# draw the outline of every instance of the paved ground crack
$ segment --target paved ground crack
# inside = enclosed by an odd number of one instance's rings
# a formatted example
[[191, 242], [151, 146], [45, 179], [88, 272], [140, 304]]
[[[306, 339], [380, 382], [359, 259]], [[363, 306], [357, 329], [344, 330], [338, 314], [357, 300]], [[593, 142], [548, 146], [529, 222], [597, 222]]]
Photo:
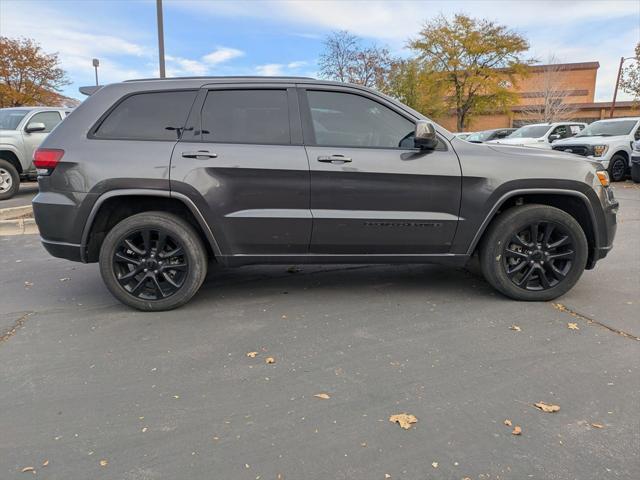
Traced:
[[8, 327], [10, 328], [0, 336], [0, 343], [7, 341], [11, 337], [16, 333], [18, 329], [22, 327], [26, 322], [29, 317], [37, 312], [30, 311], [25, 313], [14, 322], [12, 326]]
[[625, 337], [633, 340], [640, 341], [640, 337], [634, 335], [615, 328], [598, 321], [576, 311], [571, 309], [564, 305], [559, 303], [552, 303], [552, 306], [556, 309], [560, 311], [568, 314], [574, 317], [585, 321], [590, 324], [595, 324], [610, 331]]

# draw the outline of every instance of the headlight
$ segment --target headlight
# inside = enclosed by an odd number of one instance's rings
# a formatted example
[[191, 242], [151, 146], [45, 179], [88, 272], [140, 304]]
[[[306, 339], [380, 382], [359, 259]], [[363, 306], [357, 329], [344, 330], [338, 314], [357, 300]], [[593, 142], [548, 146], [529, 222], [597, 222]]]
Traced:
[[593, 157], [599, 157], [603, 156], [606, 152], [609, 146], [605, 145], [595, 145], [593, 148], [594, 153]]
[[631, 142], [632, 149], [635, 151], [640, 151], [640, 140], [637, 140], [639, 141]]

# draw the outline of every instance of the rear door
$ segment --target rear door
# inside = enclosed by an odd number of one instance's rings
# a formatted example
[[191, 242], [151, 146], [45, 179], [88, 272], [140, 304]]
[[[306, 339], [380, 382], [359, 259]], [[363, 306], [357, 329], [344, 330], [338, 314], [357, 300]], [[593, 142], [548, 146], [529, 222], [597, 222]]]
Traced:
[[311, 216], [309, 208], [309, 167], [302, 139], [296, 91], [291, 84], [267, 84], [263, 86], [249, 85], [216, 85], [201, 90], [198, 101], [192, 112], [181, 140], [174, 149], [171, 165], [171, 190], [189, 196], [204, 214], [224, 255], [253, 255], [304, 254], [308, 252], [311, 230]]
[[300, 100], [306, 146], [311, 170], [311, 210], [313, 217], [313, 230], [310, 251], [319, 254], [435, 254], [449, 252], [456, 228], [460, 203], [461, 173], [457, 155], [443, 138], [437, 149], [429, 151], [415, 149], [413, 140], [415, 119], [379, 97], [358, 90], [320, 86], [301, 90]]

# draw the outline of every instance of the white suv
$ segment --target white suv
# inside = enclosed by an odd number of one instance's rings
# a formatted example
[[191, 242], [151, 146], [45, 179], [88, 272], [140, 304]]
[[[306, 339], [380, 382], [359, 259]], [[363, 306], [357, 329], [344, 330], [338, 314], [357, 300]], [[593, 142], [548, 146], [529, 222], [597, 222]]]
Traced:
[[594, 122], [573, 138], [559, 141], [553, 145], [553, 149], [585, 156], [591, 160], [599, 161], [609, 171], [609, 175], [612, 181], [620, 181], [624, 179], [630, 164], [634, 140], [640, 139], [640, 117], [622, 117], [624, 118], [606, 119]]
[[531, 124], [520, 127], [508, 136], [498, 140], [493, 140], [485, 143], [493, 143], [522, 146], [550, 149], [553, 142], [572, 137], [580, 132], [586, 127], [586, 123], [574, 122], [556, 122], [554, 123], [547, 123]]

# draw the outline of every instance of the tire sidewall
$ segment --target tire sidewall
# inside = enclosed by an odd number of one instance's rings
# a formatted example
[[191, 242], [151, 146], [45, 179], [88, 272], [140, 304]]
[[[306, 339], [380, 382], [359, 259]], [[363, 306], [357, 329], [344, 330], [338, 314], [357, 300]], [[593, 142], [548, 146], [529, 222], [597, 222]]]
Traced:
[[[188, 302], [198, 290], [206, 277], [208, 259], [206, 251], [197, 233], [188, 223], [172, 214], [154, 213], [141, 213], [123, 220], [110, 230], [103, 242], [100, 252], [99, 260], [100, 270], [103, 280], [111, 293], [124, 304], [143, 311], [159, 311], [170, 310], [181, 306]], [[187, 257], [189, 272], [182, 287], [169, 297], [159, 300], [146, 300], [135, 297], [126, 291], [117, 280], [113, 265], [113, 257], [121, 239], [143, 228], [162, 229], [180, 241]]]
[[[559, 297], [572, 288], [579, 279], [585, 268], [588, 256], [588, 245], [586, 237], [578, 222], [568, 213], [553, 207], [542, 205], [531, 205], [523, 207], [516, 207], [513, 212], [506, 212], [503, 218], [496, 223], [483, 243], [481, 254], [481, 263], [483, 272], [488, 282], [500, 292], [513, 299], [525, 301], [546, 301]], [[535, 291], [526, 290], [517, 286], [509, 279], [504, 268], [502, 258], [504, 246], [516, 232], [520, 231], [534, 221], [543, 222], [553, 222], [561, 225], [570, 232], [573, 238], [576, 256], [568, 276], [557, 285], [547, 290]]]
[[12, 186], [8, 191], [0, 193], [0, 200], [5, 200], [13, 197], [18, 192], [20, 183], [20, 177], [18, 172], [13, 164], [6, 160], [0, 158], [0, 168], [4, 169], [8, 171], [12, 179]]
[[[609, 174], [612, 181], [616, 181], [615, 182], [624, 180], [627, 171], [628, 163], [625, 158], [618, 154], [613, 156], [610, 162], [609, 170]], [[622, 162], [624, 166], [623, 172], [621, 176], [617, 178], [614, 177], [614, 164]]]

